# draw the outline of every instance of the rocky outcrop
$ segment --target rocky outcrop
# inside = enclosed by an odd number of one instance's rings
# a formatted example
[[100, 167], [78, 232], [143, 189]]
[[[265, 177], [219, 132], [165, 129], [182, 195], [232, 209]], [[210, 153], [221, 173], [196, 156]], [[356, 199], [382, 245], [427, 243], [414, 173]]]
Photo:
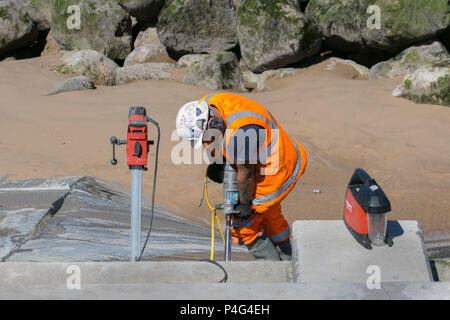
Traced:
[[116, 81], [117, 85], [124, 84], [136, 80], [165, 80], [173, 78], [172, 69], [174, 68], [174, 64], [166, 63], [143, 63], [123, 67], [117, 69], [116, 76]]
[[207, 56], [207, 54], [189, 54], [180, 58], [177, 63], [177, 66], [182, 68], [184, 67], [188, 67], [194, 63], [201, 60]]
[[292, 68], [280, 68], [282, 69], [264, 71], [263, 73], [259, 74], [255, 74], [248, 70], [243, 71], [243, 76], [246, 87], [253, 87], [257, 91], [266, 91], [271, 89], [266, 83], [269, 79], [274, 78], [282, 78], [295, 75], [297, 73], [296, 69]]
[[387, 61], [380, 62], [371, 68], [369, 74], [369, 79], [374, 79], [391, 78], [413, 72], [421, 66], [427, 64], [444, 60], [450, 59], [450, 55], [444, 46], [439, 42], [435, 41], [435, 42], [425, 44], [411, 47], [405, 50], [395, 57]]
[[[125, 59], [132, 49], [132, 37], [131, 20], [129, 15], [116, 1], [104, 0], [57, 0], [52, 2], [51, 30], [55, 39], [62, 50], [78, 50], [91, 49], [102, 53], [112, 59]], [[79, 10], [81, 19], [77, 21], [77, 11], [68, 11], [69, 6], [75, 5]]]
[[157, 25], [158, 33], [161, 42], [177, 59], [183, 55], [194, 53], [209, 53], [217, 51], [225, 51], [234, 48], [238, 43], [235, 8], [232, 0], [217, 0], [213, 1], [201, 0], [188, 0], [184, 1], [176, 0], [166, 0], [165, 4], [159, 16]]
[[143, 22], [154, 22], [158, 19], [158, 15], [164, 4], [165, 0], [119, 0], [119, 4], [133, 16], [137, 18], [138, 21]]
[[51, 30], [47, 35], [46, 39], [46, 43], [44, 48], [41, 53], [41, 56], [52, 55], [58, 55], [62, 56], [62, 51], [60, 50], [58, 45], [54, 39]]
[[230, 52], [218, 52], [207, 55], [202, 59], [190, 65], [183, 80], [183, 82], [198, 86], [202, 86], [212, 90], [218, 90], [222, 89], [229, 90], [246, 91], [243, 76], [236, 57], [234, 53]]
[[366, 79], [368, 78], [369, 70], [368, 68], [355, 62], [351, 60], [338, 58], [337, 57], [333, 57], [329, 59], [329, 63], [326, 69], [330, 71], [335, 69], [336, 65], [340, 64], [348, 66], [354, 69], [354, 71], [358, 74], [353, 78], [356, 79]]
[[150, 44], [160, 44], [160, 41], [157, 33], [157, 29], [154, 27], [149, 27], [139, 32], [134, 43], [135, 48], [143, 46]]
[[37, 37], [37, 31], [33, 22], [26, 12], [19, 4], [18, 0], [2, 0], [0, 3], [0, 56], [8, 52], [31, 44]]
[[53, 89], [46, 94], [48, 95], [52, 95], [64, 92], [73, 91], [96, 89], [96, 88], [93, 82], [90, 78], [83, 76], [76, 76], [78, 77], [73, 77], [66, 80], [62, 82], [59, 82], [55, 83]]
[[383, 51], [393, 54], [397, 54], [412, 44], [418, 42], [433, 38], [450, 25], [450, 3], [446, 0], [399, 0], [395, 1], [387, 0], [349, 0], [345, 1], [339, 0], [311, 0], [306, 9], [306, 15], [316, 23], [325, 39], [325, 44], [332, 49], [348, 53]]
[[150, 44], [140, 47], [134, 49], [127, 57], [124, 62], [124, 66], [129, 66], [134, 64], [150, 62], [166, 62], [170, 59], [164, 46], [158, 43], [159, 44]]
[[318, 52], [321, 46], [321, 42], [317, 28], [300, 11], [297, 0], [280, 0], [268, 1], [248, 0], [242, 2], [237, 11], [238, 23], [238, 36], [242, 57], [245, 63], [250, 70], [255, 73], [260, 73], [266, 70], [282, 67], [297, 62]]
[[116, 70], [118, 69], [118, 65], [113, 61], [105, 56], [93, 50], [82, 50], [78, 51], [74, 51], [65, 53], [62, 59], [64, 64], [58, 67], [57, 70], [64, 73], [83, 75], [88, 77], [93, 80], [94, 83], [98, 85], [107, 85], [111, 86], [116, 84]]
[[450, 106], [450, 60], [445, 60], [440, 62], [431, 63], [420, 67], [416, 70], [406, 75], [402, 84], [397, 87], [393, 92], [393, 96], [400, 97], [405, 97], [417, 103], [434, 104]]
[[51, 5], [53, 0], [18, 0], [27, 13], [30, 17], [35, 23], [38, 30], [50, 30], [51, 12]]

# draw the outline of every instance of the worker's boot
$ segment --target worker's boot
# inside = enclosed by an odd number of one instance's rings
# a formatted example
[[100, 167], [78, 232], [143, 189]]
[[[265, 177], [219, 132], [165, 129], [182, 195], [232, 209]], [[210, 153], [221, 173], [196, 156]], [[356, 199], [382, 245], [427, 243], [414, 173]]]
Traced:
[[276, 249], [282, 261], [291, 261], [292, 259], [292, 250], [291, 245], [290, 238], [287, 238], [287, 239], [279, 243], [275, 244]]
[[280, 257], [272, 241], [264, 234], [260, 236], [250, 244], [246, 246], [256, 259], [257, 260], [280, 261]]

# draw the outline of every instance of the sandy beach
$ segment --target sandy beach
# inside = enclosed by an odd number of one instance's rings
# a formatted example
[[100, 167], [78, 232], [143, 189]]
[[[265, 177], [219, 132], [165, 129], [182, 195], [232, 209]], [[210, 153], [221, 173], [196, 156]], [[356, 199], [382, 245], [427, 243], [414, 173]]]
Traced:
[[[306, 171], [293, 191], [283, 203], [283, 211], [289, 223], [301, 219], [341, 219], [346, 186], [355, 168], [361, 167], [370, 173], [383, 188], [393, 207], [388, 219], [419, 220], [426, 234], [437, 231], [450, 232], [450, 111], [447, 107], [432, 105], [419, 105], [405, 99], [393, 97], [391, 92], [402, 79], [376, 80], [356, 80], [353, 68], [338, 65], [332, 70], [326, 70], [330, 62], [326, 61], [299, 70], [296, 76], [268, 81], [271, 91], [241, 93], [260, 103], [270, 110], [289, 134], [300, 141], [307, 149], [309, 162]], [[87, 175], [117, 181], [126, 189], [130, 188], [130, 172], [126, 166], [125, 147], [117, 149], [118, 166], [110, 166], [112, 150], [109, 139], [112, 135], [125, 139], [129, 106], [144, 105], [150, 117], [159, 122], [162, 134], [156, 196], [157, 205], [194, 220], [210, 221], [210, 213], [206, 205], [198, 207], [202, 191], [206, 164], [174, 164], [170, 154], [177, 141], [170, 141], [178, 108], [186, 102], [197, 99], [210, 92], [206, 89], [171, 80], [136, 81], [125, 85], [46, 96], [55, 82], [65, 80], [66, 76], [53, 71], [57, 61], [52, 55], [32, 59], [0, 62], [0, 177], [11, 180], [55, 176]], [[144, 174], [143, 189], [148, 200], [152, 188], [153, 162]], [[210, 199], [214, 202], [221, 201], [221, 186], [210, 183], [209, 188]], [[156, 130], [150, 126], [150, 137], [156, 140]], [[154, 161], [155, 147], [150, 150], [150, 161]], [[320, 189], [321, 193], [312, 193], [316, 189]]]

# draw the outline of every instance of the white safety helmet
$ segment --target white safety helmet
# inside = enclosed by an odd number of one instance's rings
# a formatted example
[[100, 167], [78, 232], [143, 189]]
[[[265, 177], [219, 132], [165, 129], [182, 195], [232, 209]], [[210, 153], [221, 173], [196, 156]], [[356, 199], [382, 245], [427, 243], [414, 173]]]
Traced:
[[189, 102], [182, 106], [179, 111], [176, 118], [176, 129], [179, 136], [185, 140], [190, 140], [193, 148], [196, 149], [201, 148], [203, 135], [206, 129], [208, 120], [209, 108], [208, 104], [202, 100], [198, 100]]

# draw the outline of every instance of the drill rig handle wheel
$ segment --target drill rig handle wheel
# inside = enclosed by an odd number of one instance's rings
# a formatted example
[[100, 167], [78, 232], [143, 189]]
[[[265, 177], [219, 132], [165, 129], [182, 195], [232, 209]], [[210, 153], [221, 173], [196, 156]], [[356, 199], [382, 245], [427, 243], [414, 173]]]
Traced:
[[115, 137], [116, 136], [111, 136], [110, 138], [110, 142], [112, 145], [112, 158], [111, 163], [112, 165], [116, 165], [117, 164], [117, 160], [115, 157], [115, 145], [120, 145], [125, 144], [128, 142], [125, 140], [120, 140]]
[[127, 144], [127, 141], [125, 140], [120, 140], [115, 137], [116, 136], [111, 136], [110, 139], [111, 144], [113, 145], [115, 144], [120, 145]]

